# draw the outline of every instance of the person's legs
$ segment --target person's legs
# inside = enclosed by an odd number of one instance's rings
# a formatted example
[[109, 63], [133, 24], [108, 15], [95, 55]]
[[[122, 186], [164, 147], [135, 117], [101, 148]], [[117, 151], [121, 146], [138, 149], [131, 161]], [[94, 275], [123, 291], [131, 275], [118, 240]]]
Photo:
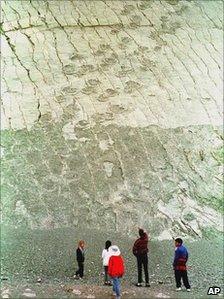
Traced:
[[115, 291], [116, 295], [116, 297], [120, 297], [120, 279], [118, 277], [114, 277], [113, 280], [113, 291]]
[[84, 274], [84, 263], [80, 262], [79, 265], [79, 269], [80, 277], [82, 278]]
[[181, 271], [181, 275], [183, 280], [183, 283], [186, 288], [186, 289], [190, 289], [191, 288], [188, 280], [187, 270], [183, 271]]
[[148, 266], [148, 256], [146, 253], [143, 257], [143, 263], [144, 271], [145, 279], [145, 283], [148, 284], [149, 282]]
[[104, 266], [104, 283], [107, 283], [108, 281], [108, 266]]
[[137, 260], [138, 274], [138, 283], [142, 283], [142, 257], [141, 256], [137, 256]]
[[116, 293], [115, 284], [114, 278], [112, 278], [113, 292]]
[[107, 266], [104, 266], [104, 283], [108, 282], [107, 281]]
[[80, 262], [78, 262], [78, 270], [76, 272], [76, 276], [80, 276]]
[[175, 270], [175, 277], [176, 283], [176, 287], [179, 288], [181, 287], [181, 274], [179, 270]]

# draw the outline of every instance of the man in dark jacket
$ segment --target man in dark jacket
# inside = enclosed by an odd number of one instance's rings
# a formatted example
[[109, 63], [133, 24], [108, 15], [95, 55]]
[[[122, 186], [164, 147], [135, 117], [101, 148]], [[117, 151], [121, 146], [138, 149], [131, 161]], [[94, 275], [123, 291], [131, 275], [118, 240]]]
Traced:
[[78, 279], [83, 277], [84, 273], [84, 259], [85, 261], [84, 250], [85, 243], [82, 239], [81, 241], [79, 241], [78, 247], [76, 251], [76, 257], [78, 264], [78, 270], [76, 272], [76, 276], [75, 274], [74, 278]]
[[186, 264], [188, 259], [188, 253], [187, 249], [183, 246], [183, 242], [181, 238], [177, 238], [176, 240], [175, 238], [175, 245], [176, 249], [175, 250], [175, 254], [173, 262], [173, 267], [175, 275], [176, 285], [176, 289], [177, 291], [181, 291], [181, 279], [183, 279], [183, 283], [189, 293], [191, 287], [190, 286], [188, 279], [187, 270]]
[[139, 234], [140, 238], [137, 239], [134, 244], [133, 249], [133, 253], [136, 257], [137, 258], [138, 276], [138, 282], [136, 285], [136, 286], [141, 287], [142, 285], [142, 265], [143, 265], [145, 277], [145, 285], [146, 287], [150, 287], [149, 281], [148, 266], [148, 236], [146, 232], [145, 233], [143, 229], [139, 229]]

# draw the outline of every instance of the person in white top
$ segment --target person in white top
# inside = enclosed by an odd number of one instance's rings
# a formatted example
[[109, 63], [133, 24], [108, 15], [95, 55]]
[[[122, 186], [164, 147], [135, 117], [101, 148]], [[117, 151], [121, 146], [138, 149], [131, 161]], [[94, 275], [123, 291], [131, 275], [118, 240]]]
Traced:
[[104, 269], [104, 283], [105, 285], [109, 285], [110, 287], [111, 283], [111, 282], [108, 276], [108, 267], [109, 259], [111, 255], [111, 251], [110, 253], [109, 249], [112, 244], [111, 241], [107, 240], [105, 244], [105, 249], [103, 249], [102, 254], [103, 263]]

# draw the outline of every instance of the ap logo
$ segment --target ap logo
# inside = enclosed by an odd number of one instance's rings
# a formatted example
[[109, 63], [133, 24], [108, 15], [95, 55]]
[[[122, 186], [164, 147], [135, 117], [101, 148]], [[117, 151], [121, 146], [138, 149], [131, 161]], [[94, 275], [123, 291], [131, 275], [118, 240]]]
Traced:
[[216, 286], [212, 286], [214, 287], [209, 287], [207, 294], [208, 295], [217, 295], [221, 292], [221, 288]]

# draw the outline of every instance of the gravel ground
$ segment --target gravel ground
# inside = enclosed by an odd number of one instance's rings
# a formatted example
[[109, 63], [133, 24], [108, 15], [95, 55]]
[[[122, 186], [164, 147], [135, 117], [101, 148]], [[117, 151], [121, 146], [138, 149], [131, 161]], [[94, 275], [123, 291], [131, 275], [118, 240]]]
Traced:
[[[192, 290], [190, 294], [184, 291], [176, 293], [171, 263], [174, 249], [172, 241], [150, 241], [149, 246], [150, 250], [149, 255], [150, 261], [149, 266], [151, 289], [133, 287], [137, 277], [136, 261], [131, 252], [132, 245], [135, 238], [112, 233], [108, 234], [91, 231], [83, 232], [70, 229], [57, 229], [48, 231], [14, 230], [5, 227], [1, 232], [2, 238], [1, 252], [2, 266], [1, 274], [2, 282], [2, 298], [10, 298], [32, 297], [40, 298], [111, 298], [111, 288], [102, 286], [103, 280], [101, 258], [101, 253], [105, 240], [109, 238], [115, 244], [119, 246], [125, 259], [126, 273], [122, 280], [123, 298], [206, 298], [208, 287], [214, 285], [222, 287], [223, 281], [223, 239], [209, 240], [198, 240], [194, 241], [186, 240], [185, 244], [188, 248], [190, 253], [189, 264], [189, 279], [192, 285]], [[72, 278], [76, 269], [75, 252], [77, 241], [83, 237], [87, 243], [85, 270], [85, 278], [82, 282], [76, 281]]]

